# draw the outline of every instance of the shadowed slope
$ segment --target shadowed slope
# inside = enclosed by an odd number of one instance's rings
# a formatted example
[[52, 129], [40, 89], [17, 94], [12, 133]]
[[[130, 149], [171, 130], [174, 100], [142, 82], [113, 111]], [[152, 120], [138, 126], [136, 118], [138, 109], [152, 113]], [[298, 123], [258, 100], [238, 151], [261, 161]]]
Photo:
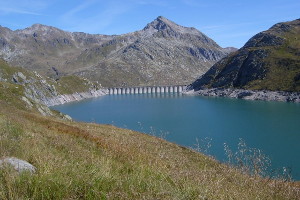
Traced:
[[224, 58], [213, 66], [210, 70], [197, 80], [191, 84], [191, 89], [198, 90], [202, 88], [238, 88], [256, 90], [287, 91], [300, 92], [300, 19], [289, 22], [281, 23], [276, 24], [268, 30], [260, 33], [251, 38], [241, 49]]

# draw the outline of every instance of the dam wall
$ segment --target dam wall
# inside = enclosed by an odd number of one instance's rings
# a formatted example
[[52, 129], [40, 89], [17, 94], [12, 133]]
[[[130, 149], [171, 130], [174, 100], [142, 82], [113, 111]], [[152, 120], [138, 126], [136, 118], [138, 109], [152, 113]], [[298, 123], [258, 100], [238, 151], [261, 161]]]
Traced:
[[124, 87], [108, 88], [108, 94], [112, 95], [131, 94], [144, 94], [163, 93], [181, 93], [186, 90], [187, 85], [178, 85], [176, 86], [153, 86], [135, 87]]

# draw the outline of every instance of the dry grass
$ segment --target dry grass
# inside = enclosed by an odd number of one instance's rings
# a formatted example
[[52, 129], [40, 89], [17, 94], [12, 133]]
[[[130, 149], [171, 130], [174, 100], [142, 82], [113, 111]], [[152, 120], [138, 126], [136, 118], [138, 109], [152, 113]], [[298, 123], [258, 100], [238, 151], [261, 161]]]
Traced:
[[300, 195], [298, 189], [288, 182], [281, 180], [269, 180], [254, 176], [245, 175], [238, 170], [220, 163], [210, 158], [186, 148], [175, 145], [164, 140], [129, 130], [121, 129], [108, 125], [102, 125], [61, 121], [55, 118], [43, 117], [38, 114], [17, 110], [0, 102], [0, 158], [14, 156], [28, 161], [37, 167], [38, 171], [35, 175], [25, 174], [18, 175], [11, 169], [0, 169], [0, 199], [299, 199]]

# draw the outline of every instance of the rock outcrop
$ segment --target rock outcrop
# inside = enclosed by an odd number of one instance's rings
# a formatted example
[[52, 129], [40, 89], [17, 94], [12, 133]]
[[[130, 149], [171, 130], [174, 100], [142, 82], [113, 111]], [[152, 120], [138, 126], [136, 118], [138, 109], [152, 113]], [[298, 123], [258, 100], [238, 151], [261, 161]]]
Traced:
[[3, 167], [5, 167], [7, 165], [12, 166], [16, 171], [20, 173], [25, 172], [27, 171], [31, 173], [35, 173], [36, 171], [36, 167], [35, 167], [31, 164], [26, 161], [16, 158], [12, 157], [8, 157], [10, 158], [7, 158], [0, 160], [0, 168]]
[[93, 90], [86, 92], [77, 93], [71, 94], [66, 94], [60, 95], [45, 99], [42, 100], [43, 104], [50, 106], [59, 105], [71, 102], [78, 101], [85, 99], [93, 98], [95, 97], [99, 97], [107, 94], [108, 91], [105, 89], [101, 89], [99, 90]]
[[75, 75], [83, 77], [93, 81], [97, 81], [105, 87], [122, 86], [165, 85], [177, 85], [189, 83], [200, 75], [207, 71], [213, 64], [235, 49], [233, 48], [222, 48], [216, 44], [213, 40], [194, 28], [183, 27], [163, 17], [159, 17], [150, 23], [142, 30], [122, 35], [107, 35], [66, 32], [53, 27], [37, 24], [25, 29], [13, 31], [7, 28], [0, 27], [0, 56], [13, 65], [36, 71], [42, 75], [51, 77], [56, 80], [66, 75]]
[[263, 90], [257, 91], [240, 89], [226, 88], [212, 88], [210, 89], [201, 89], [195, 92], [196, 91], [189, 90], [185, 92], [184, 93], [188, 95], [197, 95], [215, 97], [226, 97], [239, 99], [252, 100], [274, 101], [289, 102], [291, 102], [300, 103], [300, 92], [293, 92], [275, 91], [271, 91]]

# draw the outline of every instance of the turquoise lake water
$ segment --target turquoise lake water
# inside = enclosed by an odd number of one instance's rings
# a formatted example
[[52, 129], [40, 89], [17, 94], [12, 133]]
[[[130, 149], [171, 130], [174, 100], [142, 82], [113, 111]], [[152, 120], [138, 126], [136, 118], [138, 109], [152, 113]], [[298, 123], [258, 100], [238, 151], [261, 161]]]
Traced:
[[[254, 101], [224, 98], [219, 98], [195, 96], [189, 96], [178, 94], [138, 94], [134, 95], [107, 95], [102, 97], [51, 107], [69, 115], [77, 121], [94, 122], [105, 124], [112, 124], [119, 127], [131, 129], [146, 133], [164, 137], [167, 140], [188, 147], [196, 147], [195, 144], [199, 143], [203, 150], [217, 159], [223, 161], [225, 160], [224, 143], [227, 143], [232, 150], [236, 149], [240, 138], [244, 140], [249, 147], [260, 149], [271, 159], [273, 169], [282, 170], [284, 166], [291, 170], [292, 175], [294, 180], [300, 180], [300, 104], [292, 103], [274, 102]], [[207, 149], [209, 140], [212, 147]]]

